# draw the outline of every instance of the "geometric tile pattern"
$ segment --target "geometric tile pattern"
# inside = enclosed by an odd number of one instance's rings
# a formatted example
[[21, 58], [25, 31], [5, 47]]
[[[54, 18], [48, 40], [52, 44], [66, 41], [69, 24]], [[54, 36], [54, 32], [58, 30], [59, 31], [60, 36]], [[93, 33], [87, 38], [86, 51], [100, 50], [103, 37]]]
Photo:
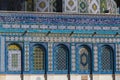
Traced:
[[86, 0], [78, 0], [78, 12], [81, 13], [88, 13], [88, 1]]
[[29, 43], [25, 43], [24, 47], [25, 45], [25, 55], [24, 60], [25, 58], [24, 62], [25, 60], [24, 66], [25, 64], [25, 71], [29, 71]]
[[65, 12], [77, 12], [77, 0], [65, 0]]
[[116, 71], [120, 71], [120, 44], [116, 44]]
[[35, 46], [33, 49], [33, 61], [32, 59], [33, 63], [33, 68], [35, 71], [40, 70], [44, 70], [45, 65], [44, 67], [45, 64], [44, 63], [44, 58], [45, 54], [44, 51], [41, 46]]
[[103, 48], [102, 46], [101, 53], [101, 67], [102, 65], [101, 70], [106, 72], [107, 70], [108, 72], [113, 70], [113, 50], [112, 52], [111, 47], [105, 46]]
[[114, 0], [107, 0], [107, 8], [110, 12], [112, 14], [117, 13], [117, 6]]
[[[45, 34], [41, 34], [37, 35], [35, 32], [35, 34], [33, 33], [28, 35], [32, 36], [30, 37], [25, 36], [27, 37], [17, 37], [11, 36], [7, 37], [9, 36], [6, 37], [6, 41], [24, 41], [22, 40], [26, 41], [30, 41], [35, 42], [33, 41], [38, 42], [44, 42], [42, 41], [46, 42], [50, 41], [48, 42], [85, 42], [100, 43], [104, 43], [108, 42], [111, 43], [120, 42], [120, 39], [119, 38], [115, 39], [116, 38], [112, 38], [110, 37], [114, 37], [114, 35], [100, 35], [96, 36], [96, 38], [88, 38], [93, 36], [84, 34], [79, 35], [75, 34], [76, 37], [72, 38], [74, 37], [69, 37], [68, 38], [69, 34], [64, 35], [66, 34], [62, 35], [64, 34], [52, 34], [52, 36], [54, 35], [58, 35], [54, 37], [43, 37]], [[106, 37], [104, 38], [97, 38], [98, 37]], [[66, 37], [61, 37], [61, 36], [65, 36]], [[79, 37], [83, 37], [84, 38], [79, 38]], [[39, 36], [40, 36], [42, 37], [38, 37]], [[36, 35], [38, 36], [35, 36]], [[32, 37], [33, 36], [35, 37]]]
[[56, 0], [50, 0], [50, 12], [57, 12], [57, 4]]
[[53, 70], [53, 66], [52, 68], [53, 63], [52, 60], [53, 62], [52, 55], [53, 57], [53, 53], [52, 46], [53, 48], [53, 43], [48, 43], [48, 70], [51, 71]]
[[38, 0], [36, 1], [36, 5], [35, 8], [36, 6], [36, 11], [39, 12], [49, 12], [49, 0]]
[[100, 13], [104, 13], [105, 10], [107, 10], [107, 0], [100, 0]]
[[94, 71], [98, 71], [98, 49], [97, 44], [94, 44], [93, 48], [94, 54]]
[[8, 71], [21, 71], [21, 50], [19, 46], [12, 44], [7, 47], [8, 51]]
[[54, 58], [55, 58], [54, 63], [54, 70], [57, 71], [62, 71], [67, 70], [68, 60], [68, 52], [66, 48], [65, 47], [65, 46], [60, 45], [55, 49], [54, 54], [55, 55]]
[[89, 50], [85, 47], [84, 46], [80, 48], [79, 51], [79, 58], [80, 64], [79, 62], [80, 66], [79, 67], [81, 68], [79, 68], [81, 72], [82, 71], [90, 71], [90, 54]]
[[1, 65], [0, 66], [0, 70], [1, 72], [5, 72], [5, 60], [4, 62], [5, 58], [5, 38], [4, 37], [0, 37], [1, 39], [1, 48], [0, 52], [1, 50], [0, 61]]
[[95, 14], [100, 13], [100, 0], [90, 0], [89, 7], [88, 11], [89, 9], [89, 13], [94, 13]]
[[72, 71], [75, 71], [76, 69], [76, 57], [75, 48], [75, 44], [73, 43], [71, 47], [72, 56], [71, 54], [72, 58]]

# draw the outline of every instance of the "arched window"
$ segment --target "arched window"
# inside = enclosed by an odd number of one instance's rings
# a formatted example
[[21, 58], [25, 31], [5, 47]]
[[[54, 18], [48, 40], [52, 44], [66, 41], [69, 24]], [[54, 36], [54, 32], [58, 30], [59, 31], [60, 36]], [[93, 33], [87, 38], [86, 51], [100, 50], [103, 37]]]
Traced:
[[80, 72], [90, 72], [90, 71], [91, 65], [90, 67], [91, 63], [91, 55], [90, 57], [91, 53], [89, 48], [85, 46], [81, 46], [79, 50], [79, 68]]
[[101, 68], [102, 72], [109, 72], [113, 70], [113, 51], [111, 47], [107, 46], [103, 46], [101, 50]]
[[66, 46], [62, 45], [60, 45], [56, 47], [54, 53], [54, 70], [57, 71], [65, 71], [69, 68], [67, 66], [68, 64], [68, 52], [69, 52]]
[[20, 46], [15, 44], [12, 44], [7, 47], [8, 51], [7, 55], [8, 53], [8, 71], [21, 71], [21, 50]]
[[36, 46], [34, 46], [33, 51], [33, 61], [32, 59], [33, 63], [33, 70], [35, 71], [39, 71], [37, 70], [42, 71], [45, 69], [45, 52], [43, 47], [38, 45]]

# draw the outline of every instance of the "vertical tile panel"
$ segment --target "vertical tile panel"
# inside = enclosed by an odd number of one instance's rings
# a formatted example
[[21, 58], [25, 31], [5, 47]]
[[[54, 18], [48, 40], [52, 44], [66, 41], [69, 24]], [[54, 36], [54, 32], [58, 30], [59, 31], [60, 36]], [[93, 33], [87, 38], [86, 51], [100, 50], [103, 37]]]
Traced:
[[89, 13], [95, 13], [93, 14], [100, 13], [100, 0], [90, 0], [89, 5]]
[[49, 0], [37, 0], [35, 4], [35, 7], [36, 11], [41, 12], [49, 12]]
[[116, 71], [120, 71], [120, 44], [116, 44]]
[[78, 11], [77, 6], [77, 0], [65, 0], [65, 3], [62, 5], [66, 5], [62, 7], [65, 8], [65, 12], [77, 12]]
[[97, 44], [94, 44], [93, 50], [94, 52], [94, 71], [98, 71], [98, 49]]
[[53, 70], [53, 66], [52, 68], [53, 62], [53, 58], [52, 60], [53, 56], [53, 48], [52, 50], [53, 45], [52, 44], [54, 43], [48, 43], [48, 70], [51, 71]]
[[0, 66], [1, 70], [1, 72], [4, 72], [5, 70], [5, 38], [3, 37], [1, 37], [1, 57], [0, 55], [1, 59], [1, 64], [3, 65]]
[[72, 64], [71, 62], [72, 66], [72, 71], [75, 71], [76, 69], [76, 59], [75, 48], [75, 44], [73, 43], [71, 47], [71, 52], [72, 50], [71, 54], [72, 52], [71, 58], [72, 56]]
[[25, 43], [24, 46], [25, 55], [24, 53], [25, 57], [24, 58], [25, 63], [24, 68], [25, 66], [25, 71], [29, 71], [29, 43]]

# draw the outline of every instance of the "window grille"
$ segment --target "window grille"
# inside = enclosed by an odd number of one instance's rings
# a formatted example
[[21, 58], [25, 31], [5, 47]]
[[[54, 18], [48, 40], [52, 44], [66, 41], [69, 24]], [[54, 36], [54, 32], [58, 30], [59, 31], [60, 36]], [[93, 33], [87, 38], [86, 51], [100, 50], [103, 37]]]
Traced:
[[104, 72], [109, 71], [107, 72], [112, 71], [113, 67], [113, 55], [112, 57], [113, 52], [111, 48], [112, 47], [105, 46], [103, 48], [102, 46], [101, 53], [101, 67], [102, 71], [106, 71]]
[[68, 66], [67, 68], [68, 62], [68, 51], [66, 47], [62, 45], [60, 45], [56, 48], [54, 54], [55, 52], [54, 57], [55, 58], [54, 65], [55, 65], [54, 68], [55, 71], [63, 71], [67, 70]]
[[33, 50], [33, 68], [35, 71], [38, 70], [44, 70], [44, 51], [42, 47], [40, 46], [35, 46]]

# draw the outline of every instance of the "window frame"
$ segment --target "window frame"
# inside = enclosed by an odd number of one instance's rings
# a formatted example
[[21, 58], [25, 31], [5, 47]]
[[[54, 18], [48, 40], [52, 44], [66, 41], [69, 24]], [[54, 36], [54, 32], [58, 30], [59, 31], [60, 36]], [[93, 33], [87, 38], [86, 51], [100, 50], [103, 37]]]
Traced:
[[[6, 67], [5, 65], [5, 70], [7, 74], [23, 74], [24, 70], [24, 59], [23, 48], [23, 44], [18, 42], [6, 42], [5, 53], [6, 53], [5, 56], [5, 63]], [[9, 71], [8, 68], [8, 46], [10, 46], [11, 45], [16, 45], [20, 48], [21, 52], [21, 58], [20, 56], [21, 60], [21, 70], [19, 71]]]
[[[70, 59], [71, 61], [70, 52], [70, 44], [68, 43], [54, 43], [53, 46], [54, 44], [53, 49], [53, 73], [58, 74], [69, 74], [71, 69], [70, 68], [71, 64], [70, 61], [71, 63]], [[56, 71], [55, 68], [55, 55], [56, 53], [55, 52], [56, 48], [60, 47], [61, 46], [62, 46], [66, 49], [67, 53], [67, 58], [68, 56], [66, 67], [67, 65], [67, 69], [66, 70]]]
[[[46, 51], [47, 47], [47, 44], [45, 43], [30, 43], [30, 51], [29, 60], [30, 74], [46, 74], [48, 70], [48, 60], [47, 49]], [[33, 61], [30, 60], [33, 60], [34, 56], [33, 58], [33, 50], [35, 46], [38, 46], [42, 48], [44, 52], [44, 70], [33, 70]]]
[[[116, 60], [115, 55], [116, 57], [115, 45], [113, 44], [100, 44], [99, 47], [98, 51], [99, 53], [98, 52], [99, 56], [99, 73], [104, 74], [115, 74], [116, 64]], [[113, 57], [112, 61], [113, 59], [112, 66], [112, 71], [104, 71], [103, 73], [102, 68], [102, 62], [101, 61], [102, 55], [101, 51], [103, 47], [107, 47], [113, 50], [111, 50], [112, 52], [112, 57], [113, 55], [112, 59]]]

